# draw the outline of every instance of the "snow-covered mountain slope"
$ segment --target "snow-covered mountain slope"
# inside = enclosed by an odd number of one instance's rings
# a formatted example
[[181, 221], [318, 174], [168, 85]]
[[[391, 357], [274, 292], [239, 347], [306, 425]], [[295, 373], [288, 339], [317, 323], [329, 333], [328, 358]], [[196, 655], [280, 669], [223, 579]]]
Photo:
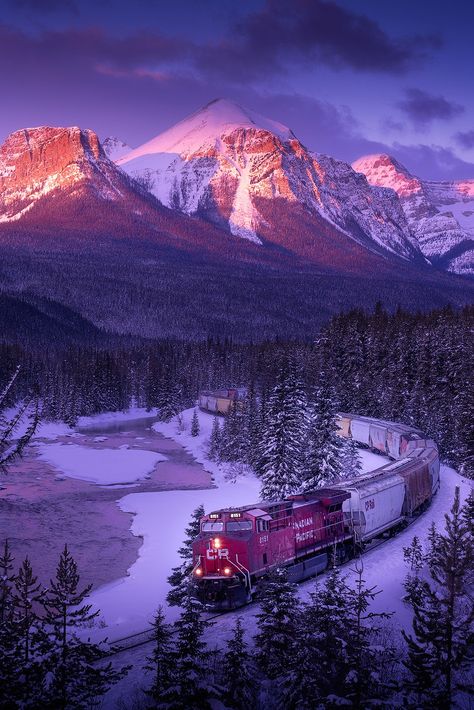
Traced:
[[233, 234], [259, 243], [270, 240], [298, 253], [303, 246], [283, 239], [279, 222], [280, 207], [272, 208], [278, 202], [284, 202], [287, 214], [294, 208], [293, 220], [304, 220], [305, 250], [310, 250], [310, 231], [320, 234], [322, 222], [326, 228], [335, 228], [370, 250], [387, 250], [408, 259], [419, 258], [419, 249], [413, 241], [404, 215], [397, 200], [390, 191], [374, 189], [348, 165], [325, 156], [312, 154], [304, 147], [289, 128], [226, 100], [217, 100], [118, 160], [117, 164], [148, 188], [164, 205], [191, 215], [196, 215], [227, 229]]
[[434, 263], [457, 273], [474, 274], [474, 180], [447, 182], [434, 182], [422, 180], [410, 174], [408, 170], [391, 156], [382, 154], [377, 154], [364, 157], [353, 163], [354, 170], [365, 175], [371, 185], [392, 189], [397, 193], [411, 230], [423, 254]]
[[106, 137], [102, 143], [102, 147], [105, 153], [109, 159], [115, 161], [119, 159], [131, 151], [132, 149], [130, 146], [120, 139], [114, 136]]

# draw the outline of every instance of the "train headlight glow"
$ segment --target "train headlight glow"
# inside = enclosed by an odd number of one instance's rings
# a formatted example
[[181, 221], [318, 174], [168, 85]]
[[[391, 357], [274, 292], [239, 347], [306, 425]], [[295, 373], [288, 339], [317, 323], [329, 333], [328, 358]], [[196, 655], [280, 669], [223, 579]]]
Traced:
[[197, 576], [201, 576], [203, 572], [201, 568], [197, 568], [195, 571], [195, 575]]
[[224, 573], [224, 575], [230, 575], [231, 573], [231, 568], [227, 567], [225, 567], [223, 571]]
[[214, 548], [216, 549], [220, 549], [221, 547], [221, 540], [218, 538], [214, 538]]

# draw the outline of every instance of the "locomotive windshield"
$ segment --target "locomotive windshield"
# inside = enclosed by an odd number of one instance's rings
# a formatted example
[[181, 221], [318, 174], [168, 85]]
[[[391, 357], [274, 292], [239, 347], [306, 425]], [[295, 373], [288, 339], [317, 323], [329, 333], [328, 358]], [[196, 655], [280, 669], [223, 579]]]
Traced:
[[252, 530], [252, 521], [248, 520], [244, 520], [242, 521], [233, 521], [227, 522], [226, 527], [226, 531], [233, 531]]
[[220, 521], [209, 521], [207, 522], [203, 522], [201, 528], [202, 532], [219, 532], [223, 531], [224, 527], [224, 523]]

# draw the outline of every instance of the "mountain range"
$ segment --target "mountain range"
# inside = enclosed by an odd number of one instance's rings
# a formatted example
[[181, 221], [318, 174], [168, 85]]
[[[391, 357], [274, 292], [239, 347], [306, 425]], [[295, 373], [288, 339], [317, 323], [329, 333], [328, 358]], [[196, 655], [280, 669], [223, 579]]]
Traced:
[[240, 338], [314, 333], [331, 312], [360, 305], [366, 307], [381, 299], [387, 306], [428, 307], [450, 302], [458, 305], [472, 301], [473, 281], [465, 276], [473, 273], [474, 181], [436, 183], [418, 180], [389, 155], [368, 156], [351, 165], [308, 150], [287, 127], [226, 100], [217, 100], [134, 150], [117, 138], [107, 138], [102, 145], [94, 131], [79, 128], [45, 127], [22, 129], [11, 134], [0, 148], [0, 247], [3, 253], [0, 284], [8, 293], [29, 293], [64, 304], [100, 328], [148, 336], [201, 337], [225, 333]]

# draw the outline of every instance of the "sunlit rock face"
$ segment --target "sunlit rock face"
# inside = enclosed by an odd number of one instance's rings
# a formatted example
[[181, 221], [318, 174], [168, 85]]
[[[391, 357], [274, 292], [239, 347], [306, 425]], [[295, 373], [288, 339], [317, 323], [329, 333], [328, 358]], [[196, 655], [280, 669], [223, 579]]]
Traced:
[[[315, 228], [320, 230], [322, 219], [365, 247], [374, 250], [388, 250], [408, 259], [421, 258], [397, 198], [392, 192], [373, 188], [348, 165], [323, 155], [313, 154], [298, 140], [289, 128], [225, 100], [217, 100], [160, 135], [117, 160], [119, 165], [148, 189], [165, 205], [190, 215], [196, 215], [227, 229], [234, 235], [260, 243], [266, 239], [269, 233], [278, 234], [280, 227], [275, 215], [281, 213], [281, 205], [276, 208], [273, 219], [271, 205], [284, 200], [287, 210], [294, 208], [300, 218], [302, 209], [305, 216], [304, 232], [309, 230], [312, 214]], [[285, 242], [284, 247], [298, 249], [298, 245]]]
[[82, 130], [77, 127], [66, 128], [58, 127], [39, 127], [19, 130], [10, 135], [0, 149], [0, 220], [5, 221], [13, 221], [21, 218], [25, 212], [31, 210], [40, 199], [57, 190], [80, 190], [83, 184], [93, 182], [103, 199], [114, 200], [121, 196], [121, 191], [112, 178], [116, 170], [102, 151], [97, 135], [92, 130]]
[[392, 189], [398, 196], [411, 231], [423, 254], [434, 263], [457, 273], [474, 274], [474, 180], [445, 182], [438, 182], [422, 180], [410, 174], [408, 170], [391, 156], [383, 154], [376, 154], [359, 159], [352, 166], [356, 171], [364, 174], [371, 185]]

